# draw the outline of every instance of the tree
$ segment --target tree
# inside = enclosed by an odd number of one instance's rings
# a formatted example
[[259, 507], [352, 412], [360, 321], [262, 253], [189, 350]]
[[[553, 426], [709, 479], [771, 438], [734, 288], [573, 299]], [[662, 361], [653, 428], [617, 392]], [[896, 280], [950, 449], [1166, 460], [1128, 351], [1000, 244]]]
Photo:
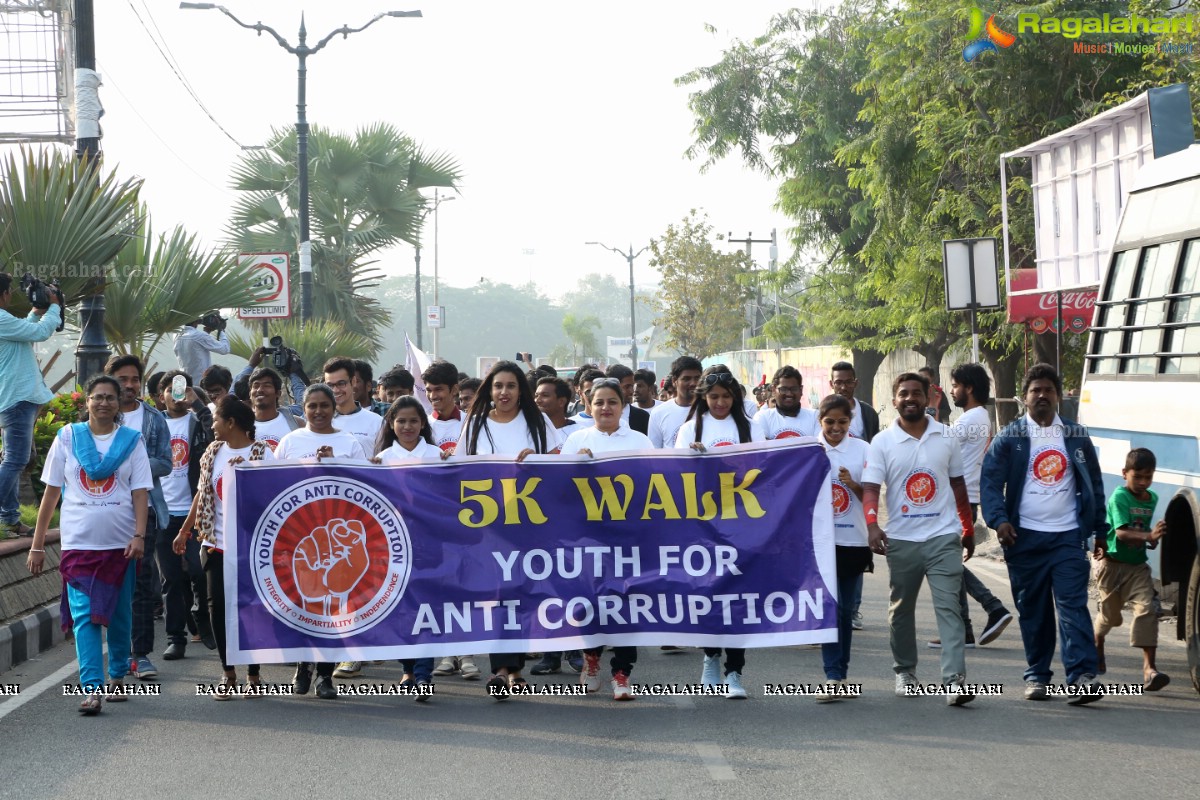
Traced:
[[[418, 244], [425, 201], [419, 190], [436, 187], [455, 189], [460, 178], [460, 167], [447, 155], [425, 152], [390, 125], [379, 123], [347, 135], [312, 127], [309, 146], [314, 319], [337, 320], [350, 332], [366, 336], [378, 350], [377, 340], [390, 321], [390, 314], [371, 291], [383, 276], [374, 266], [378, 252], [400, 242]], [[293, 306], [298, 308], [298, 194], [295, 132], [277, 130], [266, 148], [245, 154], [234, 169], [233, 186], [243, 194], [235, 204], [228, 229], [229, 240], [242, 252], [293, 252]]]
[[117, 352], [135, 354], [146, 360], [164, 337], [212, 310], [241, 307], [254, 299], [249, 270], [240, 265], [235, 255], [229, 252], [201, 247], [196, 236], [177, 226], [167, 235], [154, 235], [149, 213], [143, 206], [139, 214], [140, 222], [134, 235], [129, 237], [113, 262], [112, 271], [115, 277], [106, 290], [106, 335]]
[[[18, 278], [26, 270], [45, 280], [59, 278], [68, 305], [103, 287], [110, 263], [137, 227], [139, 178], [118, 182], [114, 171], [101, 176], [99, 168], [78, 161], [67, 152], [49, 147], [38, 151], [22, 148], [20, 157], [11, 152], [4, 160], [0, 186], [0, 259]], [[14, 292], [14, 313], [26, 312], [28, 305], [21, 292]], [[117, 274], [113, 279], [118, 282], [124, 279]]]
[[[598, 320], [601, 333], [616, 336], [627, 336], [631, 330], [629, 316], [629, 287], [612, 274], [590, 273], [583, 276], [577, 281], [576, 288], [564, 295], [562, 305], [565, 311], [579, 315], [594, 315]], [[636, 315], [639, 329], [648, 326], [651, 318], [651, 296], [647, 293], [638, 293], [635, 289]]]
[[600, 328], [600, 320], [594, 315], [578, 316], [573, 313], [569, 312], [564, 315], [562, 322], [562, 329], [571, 343], [572, 357], [575, 363], [579, 363], [581, 349], [585, 359], [599, 354], [599, 349], [593, 329]]
[[661, 272], [661, 287], [652, 304], [659, 317], [654, 322], [666, 331], [666, 345], [686, 354], [702, 357], [739, 347], [746, 319], [745, 305], [749, 294], [740, 278], [751, 270], [750, 258], [743, 252], [721, 253], [712, 244], [712, 227], [706, 217], [694, 209], [677, 225], [669, 225], [663, 236], [651, 241], [651, 265]]
[[[305, 370], [310, 377], [319, 379], [321, 367], [327, 359], [337, 356], [359, 359], [370, 360], [375, 352], [375, 344], [360, 334], [347, 331], [334, 320], [317, 320], [309, 323], [301, 330], [298, 319], [289, 319], [282, 321], [271, 321], [269, 328], [271, 335], [282, 337], [285, 346], [294, 350], [299, 354]], [[229, 337], [231, 353], [247, 360], [261, 344], [261, 336], [251, 332], [246, 335], [230, 330]]]

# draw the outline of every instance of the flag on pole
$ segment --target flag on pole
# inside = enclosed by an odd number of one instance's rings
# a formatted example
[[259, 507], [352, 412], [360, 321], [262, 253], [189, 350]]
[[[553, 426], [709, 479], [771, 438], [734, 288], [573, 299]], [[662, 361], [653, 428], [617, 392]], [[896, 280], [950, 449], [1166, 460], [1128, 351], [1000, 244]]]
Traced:
[[406, 333], [405, 338], [405, 368], [414, 376], [414, 394], [425, 410], [427, 414], [432, 414], [432, 407], [428, 400], [425, 389], [425, 385], [422, 378], [422, 373], [431, 363], [429, 355], [416, 347]]

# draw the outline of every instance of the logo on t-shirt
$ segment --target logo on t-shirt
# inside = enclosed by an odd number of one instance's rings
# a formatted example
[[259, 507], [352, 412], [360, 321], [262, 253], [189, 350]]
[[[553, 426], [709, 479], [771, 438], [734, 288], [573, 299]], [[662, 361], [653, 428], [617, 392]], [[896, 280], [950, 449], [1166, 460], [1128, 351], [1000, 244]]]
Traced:
[[[905, 496], [910, 504], [917, 507], [923, 507], [933, 501], [937, 494], [937, 479], [929, 470], [919, 468], [910, 472], [905, 481], [904, 486]], [[901, 510], [907, 512], [907, 506]]]
[[280, 437], [273, 435], [265, 435], [258, 439], [265, 443], [272, 453], [274, 453], [280, 441]]
[[729, 439], [722, 439], [711, 442], [711, 447], [720, 447], [731, 446], [738, 443], [733, 440]]
[[774, 439], [798, 438], [804, 436], [800, 432], [789, 429], [785, 429], [778, 432], [773, 438]]
[[179, 473], [186, 470], [188, 466], [190, 449], [189, 443], [186, 437], [180, 436], [172, 436], [171, 442], [171, 446], [173, 474]]
[[448, 438], [437, 443], [438, 448], [444, 452], [455, 449], [457, 445], [457, 440], [453, 438]]
[[218, 476], [215, 486], [215, 492], [218, 500], [223, 500], [223, 475]]
[[839, 517], [846, 515], [849, 511], [851, 506], [850, 492], [844, 484], [839, 481], [835, 480], [832, 483], [832, 489], [834, 516]]
[[1065, 452], [1053, 446], [1048, 446], [1036, 451], [1031, 460], [1031, 476], [1034, 481], [1044, 487], [1054, 487], [1060, 484], [1066, 475], [1067, 459]]
[[81, 467], [78, 472], [78, 478], [80, 487], [87, 496], [96, 499], [102, 499], [112, 495], [115, 490], [117, 483], [116, 473], [104, 479], [94, 480], [88, 477], [85, 470]]

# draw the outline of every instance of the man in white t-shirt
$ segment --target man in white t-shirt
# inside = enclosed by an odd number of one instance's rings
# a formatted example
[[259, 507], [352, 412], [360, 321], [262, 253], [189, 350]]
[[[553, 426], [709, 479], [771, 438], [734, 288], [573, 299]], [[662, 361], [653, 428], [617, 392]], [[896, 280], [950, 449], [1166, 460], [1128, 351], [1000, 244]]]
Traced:
[[279, 401], [282, 388], [282, 379], [274, 370], [266, 367], [259, 367], [249, 375], [250, 402], [255, 418], [255, 440], [264, 441], [273, 453], [282, 438], [292, 431], [305, 426], [302, 421], [289, 412], [280, 408]]
[[[942, 643], [941, 668], [948, 705], [963, 705], [976, 696], [965, 680], [965, 631], [958, 601], [963, 562], [974, 553], [974, 535], [958, 443], [945, 427], [925, 414], [929, 381], [917, 373], [901, 373], [893, 384], [893, 404], [899, 415], [895, 423], [872, 438], [863, 477], [863, 504], [872, 551], [888, 558], [890, 594], [889, 632], [898, 696], [912, 696], [919, 684], [915, 673], [918, 660], [915, 621], [916, 602], [923, 579], [929, 583]], [[878, 505], [881, 485], [887, 483], [888, 530], [885, 534], [878, 523]]]
[[323, 367], [324, 381], [333, 391], [336, 408], [334, 428], [354, 435], [365, 453], [369, 456], [374, 454], [376, 442], [383, 420], [379, 415], [368, 409], [362, 408], [355, 399], [355, 362], [349, 358], [336, 357], [328, 360]]
[[[986, 407], [990, 394], [990, 379], [985, 369], [978, 363], [956, 365], [952, 371], [951, 393], [954, 405], [965, 410], [956, 422], [949, 426], [960, 445], [968, 497], [971, 504], [971, 520], [973, 524], [977, 518], [980, 477], [984, 455], [991, 437], [990, 422]], [[966, 647], [973, 647], [976, 641], [969, 614], [968, 595], [983, 607], [989, 618], [978, 638], [978, 644], [986, 645], [998, 638], [1013, 618], [1002, 602], [964, 565], [960, 604], [966, 632]], [[931, 647], [940, 647], [940, 638], [929, 643]]]
[[670, 375], [675, 389], [675, 397], [654, 408], [651, 412], [648, 434], [653, 445], [657, 448], [674, 448], [678, 432], [683, 425], [693, 402], [695, 390], [699, 382], [703, 367], [699, 360], [690, 356], [681, 356], [672, 363]]
[[456, 402], [458, 391], [458, 371], [455, 365], [442, 359], [429, 365], [421, 374], [427, 398], [432, 409], [430, 424], [435, 445], [444, 451], [452, 449], [456, 446], [461, 429], [464, 417]]
[[663, 403], [657, 397], [657, 377], [653, 371], [644, 368], [634, 371], [634, 402], [636, 406], [648, 412]]
[[803, 393], [803, 379], [799, 371], [793, 366], [785, 365], [776, 371], [771, 384], [776, 400], [775, 407], [763, 407], [755, 418], [766, 440], [811, 436], [816, 436], [818, 431], [817, 411], [801, 408], [801, 400]]
[[1023, 381], [1022, 394], [1028, 413], [1008, 425], [994, 438], [984, 458], [980, 487], [984, 517], [1003, 547], [1027, 661], [1025, 699], [1046, 701], [1058, 631], [1063, 632], [1062, 660], [1072, 692], [1069, 704], [1091, 703], [1101, 698], [1096, 676], [1099, 670], [1098, 656], [1089, 609], [1088, 586], [1090, 575], [1088, 537], [1108, 537], [1103, 479], [1094, 446], [1086, 429], [1073, 421], [1060, 419], [1056, 411], [1062, 395], [1061, 378], [1052, 366], [1039, 363], [1028, 370]]

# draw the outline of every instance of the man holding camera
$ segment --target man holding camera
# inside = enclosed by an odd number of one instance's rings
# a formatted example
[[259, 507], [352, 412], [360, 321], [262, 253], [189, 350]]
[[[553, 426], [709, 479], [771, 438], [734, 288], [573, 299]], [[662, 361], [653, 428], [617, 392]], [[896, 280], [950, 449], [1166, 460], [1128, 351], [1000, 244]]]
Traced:
[[52, 399], [53, 395], [46, 386], [34, 354], [33, 343], [47, 340], [55, 331], [61, 320], [61, 295], [52, 287], [47, 287], [50, 303], [47, 307], [35, 307], [25, 319], [19, 319], [8, 313], [13, 291], [13, 275], [0, 271], [0, 376], [0, 426], [3, 438], [3, 459], [0, 463], [0, 540], [16, 536], [32, 536], [32, 529], [21, 524], [18, 496], [20, 474], [29, 462], [32, 449], [34, 425], [40, 406]]
[[[222, 336], [227, 323], [216, 311], [188, 324], [175, 337], [173, 349], [181, 368], [198, 384], [204, 372], [211, 364], [212, 354], [226, 355], [230, 353], [230, 346], [227, 336]], [[203, 326], [204, 330], [199, 330], [199, 326]]]

